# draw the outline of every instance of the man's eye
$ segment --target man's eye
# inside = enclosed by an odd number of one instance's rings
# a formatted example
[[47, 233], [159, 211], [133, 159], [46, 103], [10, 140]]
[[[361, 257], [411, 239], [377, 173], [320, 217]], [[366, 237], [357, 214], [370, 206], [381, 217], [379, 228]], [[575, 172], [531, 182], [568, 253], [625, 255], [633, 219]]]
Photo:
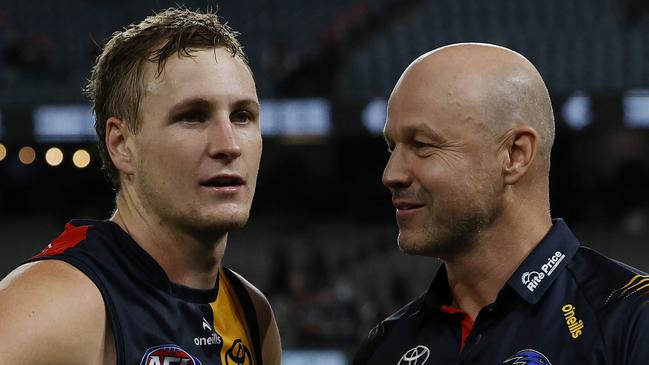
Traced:
[[419, 141], [413, 141], [412, 144], [412, 148], [414, 152], [418, 155], [423, 156], [427, 156], [433, 152], [434, 152], [435, 147], [433, 144], [425, 142]]
[[233, 113], [232, 112], [231, 119], [232, 123], [239, 124], [246, 124], [252, 120], [253, 120], [253, 116], [250, 112], [246, 111], [237, 111]]
[[189, 112], [183, 114], [178, 118], [181, 122], [193, 124], [201, 123], [205, 121], [207, 116], [203, 113], [199, 112]]

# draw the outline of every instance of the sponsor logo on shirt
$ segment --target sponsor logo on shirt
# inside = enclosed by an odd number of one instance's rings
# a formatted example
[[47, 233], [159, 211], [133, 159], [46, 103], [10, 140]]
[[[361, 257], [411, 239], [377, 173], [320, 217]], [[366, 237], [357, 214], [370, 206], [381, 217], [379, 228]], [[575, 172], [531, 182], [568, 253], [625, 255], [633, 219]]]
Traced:
[[212, 328], [208, 322], [204, 317], [203, 319], [203, 323], [202, 321], [203, 329], [205, 330], [212, 331]]
[[575, 312], [577, 308], [570, 304], [566, 304], [561, 308], [563, 313], [564, 319], [572, 338], [576, 339], [582, 334], [582, 330], [584, 327], [583, 321], [577, 319]]
[[178, 346], [173, 344], [168, 344], [164, 345], [161, 345], [150, 348], [146, 351], [139, 365], [202, 365], [200, 360]]
[[198, 346], [218, 345], [222, 343], [222, 339], [212, 328], [205, 318], [203, 318], [202, 326], [204, 331], [205, 330], [211, 333], [208, 337], [198, 337], [194, 338], [194, 343]]
[[524, 349], [516, 353], [503, 362], [503, 364], [522, 365], [551, 365], [551, 364], [547, 357], [543, 354], [535, 350], [531, 349]]
[[521, 279], [522, 283], [527, 287], [530, 292], [534, 292], [534, 291], [540, 284], [545, 277], [551, 276], [560, 263], [565, 259], [565, 254], [559, 251], [556, 251], [555, 254], [548, 258], [547, 262], [541, 266], [541, 271], [528, 271], [522, 274]]
[[430, 355], [430, 351], [428, 347], [421, 345], [419, 345], [409, 350], [402, 356], [397, 365], [421, 365], [425, 364], [427, 360]]

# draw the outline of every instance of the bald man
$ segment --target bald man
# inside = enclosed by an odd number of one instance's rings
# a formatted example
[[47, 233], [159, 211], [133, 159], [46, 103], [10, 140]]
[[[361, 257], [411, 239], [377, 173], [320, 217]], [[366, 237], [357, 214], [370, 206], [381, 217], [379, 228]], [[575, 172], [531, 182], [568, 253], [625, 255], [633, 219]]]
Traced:
[[391, 153], [382, 180], [392, 194], [399, 231], [398, 245], [406, 253], [440, 258], [443, 263], [427, 291], [375, 327], [356, 354], [354, 365], [511, 364], [649, 364], [649, 277], [637, 270], [616, 262], [580, 245], [564, 221], [550, 217], [548, 174], [554, 134], [554, 121], [550, 98], [541, 76], [532, 64], [518, 53], [501, 47], [485, 44], [455, 44], [426, 53], [412, 63], [398, 81], [390, 97], [384, 135]]

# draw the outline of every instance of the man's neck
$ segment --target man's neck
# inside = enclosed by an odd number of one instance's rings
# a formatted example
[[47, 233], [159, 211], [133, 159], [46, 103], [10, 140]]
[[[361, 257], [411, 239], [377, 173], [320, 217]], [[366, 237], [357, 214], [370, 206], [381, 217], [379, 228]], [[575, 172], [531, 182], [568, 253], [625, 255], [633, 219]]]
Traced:
[[525, 224], [498, 224], [481, 233], [478, 242], [470, 252], [445, 260], [449, 283], [454, 300], [453, 305], [459, 307], [475, 320], [480, 310], [487, 305], [494, 302], [498, 294], [515, 271], [551, 228], [551, 221], [548, 215], [547, 219], [540, 219], [534, 222], [530, 221]]
[[119, 193], [117, 199], [117, 208], [111, 219], [129, 234], [164, 270], [170, 281], [192, 288], [203, 289], [210, 289], [215, 285], [221, 260], [225, 251], [227, 239], [227, 231], [210, 242], [205, 242], [151, 215], [131, 198], [123, 196]]

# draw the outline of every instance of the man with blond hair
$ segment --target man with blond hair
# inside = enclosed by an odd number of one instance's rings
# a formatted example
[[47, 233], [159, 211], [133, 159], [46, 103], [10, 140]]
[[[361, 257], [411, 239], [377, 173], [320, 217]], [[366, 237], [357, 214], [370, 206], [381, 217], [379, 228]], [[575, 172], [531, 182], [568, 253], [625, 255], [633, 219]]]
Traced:
[[229, 232], [246, 224], [255, 189], [262, 147], [259, 119], [259, 106], [254, 79], [235, 33], [213, 14], [170, 8], [112, 35], [96, 62], [88, 88], [95, 114], [99, 148], [105, 172], [117, 192], [115, 213], [106, 221], [75, 220], [66, 225], [65, 231], [39, 254], [12, 272], [0, 284], [0, 364], [41, 364], [196, 365], [203, 364], [280, 365], [280, 341], [273, 313], [263, 294], [242, 277], [221, 265]]

